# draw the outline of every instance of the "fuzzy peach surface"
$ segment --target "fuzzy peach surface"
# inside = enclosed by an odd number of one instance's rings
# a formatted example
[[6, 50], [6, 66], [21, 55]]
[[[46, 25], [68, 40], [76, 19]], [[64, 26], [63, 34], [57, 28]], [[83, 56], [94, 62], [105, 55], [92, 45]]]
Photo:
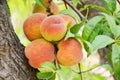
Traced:
[[72, 26], [76, 24], [76, 22], [74, 18], [68, 15], [61, 14], [57, 14], [59, 15], [64, 19], [67, 24], [71, 24], [69, 25], [70, 29]]
[[62, 40], [58, 45], [58, 49], [57, 56], [58, 62], [62, 65], [67, 66], [71, 66], [75, 65], [79, 63], [83, 56], [82, 51], [82, 47], [80, 43], [75, 39], [74, 38], [70, 38], [66, 40]]
[[25, 48], [25, 55], [28, 59], [31, 66], [35, 68], [39, 68], [41, 63], [48, 61], [52, 62], [52, 60], [53, 62], [55, 58], [54, 51], [55, 53], [55, 49], [53, 45], [47, 41], [43, 39], [37, 39], [33, 41]]
[[51, 41], [59, 41], [60, 40], [65, 36], [67, 29], [65, 22], [66, 21], [62, 20], [64, 19], [57, 15], [53, 15], [51, 16], [50, 16], [44, 19], [42, 23], [41, 22], [40, 30], [42, 35], [46, 40]]
[[40, 25], [43, 20], [47, 17], [45, 14], [40, 13], [37, 13], [33, 14], [26, 19], [23, 25], [23, 30], [27, 38], [31, 41], [41, 37], [40, 29]]

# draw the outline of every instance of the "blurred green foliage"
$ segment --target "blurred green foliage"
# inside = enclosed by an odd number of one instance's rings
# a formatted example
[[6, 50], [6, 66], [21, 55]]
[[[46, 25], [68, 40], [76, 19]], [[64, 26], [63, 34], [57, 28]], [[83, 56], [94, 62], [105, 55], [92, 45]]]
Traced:
[[23, 33], [23, 23], [26, 18], [31, 15], [32, 8], [34, 3], [34, 0], [8, 0], [8, 4], [10, 9], [11, 14], [11, 18], [13, 25], [14, 28], [16, 33], [18, 36], [22, 44], [24, 44], [26, 46], [29, 42], [26, 38], [24, 34]]

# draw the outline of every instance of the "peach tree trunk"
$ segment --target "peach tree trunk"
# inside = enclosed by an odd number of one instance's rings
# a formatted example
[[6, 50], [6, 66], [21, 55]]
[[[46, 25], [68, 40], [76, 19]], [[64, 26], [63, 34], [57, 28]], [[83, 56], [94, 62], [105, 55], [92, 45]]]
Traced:
[[0, 0], [0, 80], [37, 80], [35, 76], [36, 71], [28, 65], [27, 60], [24, 55], [24, 47], [20, 42], [13, 29], [13, 27], [11, 23], [10, 16], [10, 12], [8, 7], [7, 2], [6, 0]]

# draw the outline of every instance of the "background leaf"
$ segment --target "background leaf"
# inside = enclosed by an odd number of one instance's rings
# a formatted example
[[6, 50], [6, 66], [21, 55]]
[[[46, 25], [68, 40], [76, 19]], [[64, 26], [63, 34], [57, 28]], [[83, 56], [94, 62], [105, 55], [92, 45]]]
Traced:
[[106, 7], [110, 12], [114, 12], [116, 9], [116, 0], [102, 0]]
[[118, 80], [120, 79], [120, 46], [116, 44], [113, 44], [112, 47], [112, 60], [114, 71], [114, 73], [117, 79]]
[[79, 2], [79, 0], [72, 0], [72, 2], [76, 7]]
[[113, 16], [109, 16], [108, 14], [103, 13], [103, 14], [105, 17], [110, 27], [111, 31], [114, 35], [116, 37], [120, 36], [120, 27], [116, 25], [115, 18], [114, 20]]
[[60, 10], [60, 14], [67, 14], [73, 17], [73, 19], [74, 17], [76, 21], [80, 21], [80, 19], [76, 12], [75, 12], [71, 9], [66, 9], [61, 11]]
[[92, 43], [92, 46], [90, 50], [92, 51], [90, 52], [93, 52], [97, 50], [105, 47], [110, 44], [114, 42], [114, 40], [108, 36], [104, 35], [98, 35]]
[[80, 11], [83, 11], [87, 9], [92, 9], [90, 8], [94, 9], [97, 9], [102, 11], [106, 13], [110, 13], [106, 10], [107, 9], [101, 6], [91, 4], [87, 4], [83, 7], [85, 8], [81, 8]]

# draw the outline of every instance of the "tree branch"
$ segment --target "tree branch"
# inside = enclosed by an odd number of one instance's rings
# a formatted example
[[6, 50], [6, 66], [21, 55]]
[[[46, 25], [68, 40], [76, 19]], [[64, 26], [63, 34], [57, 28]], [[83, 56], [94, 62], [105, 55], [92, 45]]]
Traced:
[[65, 4], [66, 3], [68, 5], [77, 13], [81, 20], [85, 17], [83, 15], [72, 3], [68, 0], [63, 0]]
[[[81, 73], [81, 67], [80, 62], [78, 65], [80, 73]], [[82, 74], [80, 74], [80, 76], [81, 80], [83, 80]]]
[[72, 71], [78, 74], [80, 74], [88, 72], [100, 66], [101, 66], [103, 65], [99, 65], [95, 67], [84, 71], [77, 72], [73, 70]]
[[118, 0], [117, 1], [120, 5], [120, 0]]

